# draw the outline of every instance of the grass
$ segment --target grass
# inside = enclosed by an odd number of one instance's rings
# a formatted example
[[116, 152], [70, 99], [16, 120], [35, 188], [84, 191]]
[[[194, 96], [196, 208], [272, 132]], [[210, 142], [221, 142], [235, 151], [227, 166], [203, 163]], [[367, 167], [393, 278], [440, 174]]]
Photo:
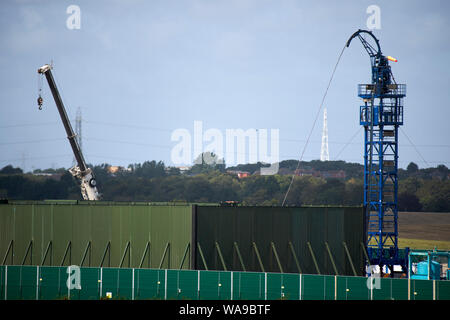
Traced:
[[398, 241], [398, 247], [401, 248], [408, 247], [412, 249], [416, 249], [431, 250], [435, 248], [435, 247], [439, 250], [450, 250], [450, 241], [428, 240], [417, 239], [399, 238]]

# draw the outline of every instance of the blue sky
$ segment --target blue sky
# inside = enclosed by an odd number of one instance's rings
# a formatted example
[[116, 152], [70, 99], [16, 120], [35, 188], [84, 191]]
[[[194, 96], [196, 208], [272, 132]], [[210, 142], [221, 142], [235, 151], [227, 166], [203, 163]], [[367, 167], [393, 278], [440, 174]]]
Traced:
[[[194, 120], [202, 121], [204, 129], [215, 128], [225, 133], [225, 129], [280, 129], [280, 160], [299, 158], [303, 149], [337, 58], [348, 37], [359, 28], [366, 29], [367, 6], [378, 5], [381, 11], [381, 29], [373, 31], [380, 40], [383, 53], [397, 58], [400, 62], [391, 64], [397, 82], [407, 84], [407, 96], [404, 101], [405, 123], [400, 134], [399, 165], [404, 168], [412, 161], [423, 167], [450, 164], [449, 120], [450, 82], [449, 1], [330, 1], [256, 0], [102, 1], [36, 1], [19, 0], [0, 2], [1, 71], [3, 75], [0, 79], [0, 167], [10, 164], [26, 169], [70, 167], [73, 156], [47, 83], [43, 82], [44, 110], [37, 109], [38, 83], [37, 68], [53, 60], [54, 76], [73, 126], [77, 107], [81, 108], [83, 120], [82, 127], [83, 149], [87, 162], [95, 164], [125, 165], [151, 160], [161, 160], [171, 166], [171, 150], [177, 143], [170, 140], [173, 130], [185, 128], [193, 132]], [[363, 163], [363, 131], [359, 129], [359, 101], [356, 84], [370, 82], [370, 61], [360, 43], [356, 41], [344, 52], [325, 101], [327, 107], [330, 158]], [[305, 152], [304, 161], [320, 158], [322, 122], [320, 117]], [[73, 4], [78, 5], [81, 11], [80, 29], [68, 29], [66, 8]], [[404, 132], [417, 147], [412, 147]]]

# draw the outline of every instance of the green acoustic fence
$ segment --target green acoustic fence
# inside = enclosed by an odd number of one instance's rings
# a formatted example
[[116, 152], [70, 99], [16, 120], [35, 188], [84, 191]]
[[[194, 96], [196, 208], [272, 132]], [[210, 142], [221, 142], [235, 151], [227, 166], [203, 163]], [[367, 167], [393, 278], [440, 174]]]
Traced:
[[395, 279], [321, 275], [257, 272], [153, 269], [126, 268], [62, 267], [40, 266], [0, 266], [0, 300], [44, 300], [67, 299], [81, 300], [114, 299], [139, 300], [146, 299], [171, 300], [331, 300], [450, 300], [450, 281]]
[[2, 265], [18, 265], [102, 267], [141, 268], [241, 271], [360, 276], [365, 275], [364, 234], [364, 215], [361, 207], [227, 207], [206, 205], [138, 203], [83, 202], [24, 202], [0, 204], [0, 261]]
[[196, 269], [225, 270], [268, 272], [322, 274], [327, 275], [345, 275], [356, 276], [365, 274], [365, 257], [362, 245], [365, 241], [364, 230], [364, 216], [362, 208], [358, 207], [226, 207], [198, 206], [194, 212], [194, 229], [193, 233], [199, 247], [193, 258]]
[[7, 204], [0, 204], [0, 253], [3, 264], [14, 265], [41, 265], [66, 266], [74, 264], [83, 266], [167, 268], [178, 268], [183, 261], [183, 268], [190, 268], [190, 257], [186, 252], [191, 241], [192, 205], [159, 205], [144, 203], [127, 204], [99, 202], [95, 204], [88, 202], [75, 203], [15, 202]]

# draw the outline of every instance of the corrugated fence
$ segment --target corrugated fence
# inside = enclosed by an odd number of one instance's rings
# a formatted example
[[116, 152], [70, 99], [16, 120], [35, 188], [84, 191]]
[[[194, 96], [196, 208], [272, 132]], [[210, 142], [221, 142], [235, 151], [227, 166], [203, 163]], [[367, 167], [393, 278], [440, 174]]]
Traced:
[[80, 202], [13, 201], [0, 205], [0, 264], [8, 265], [66, 266], [76, 264], [80, 266], [98, 267], [158, 268], [175, 269], [271, 272], [361, 276], [365, 274], [364, 236], [364, 214], [361, 207], [227, 207], [208, 205], [138, 203]]
[[116, 268], [64, 267], [35, 266], [0, 266], [0, 300], [47, 300], [62, 299], [91, 300], [111, 298], [132, 300], [145, 299], [157, 299], [166, 300], [173, 299], [196, 300], [276, 300], [280, 299], [295, 300], [450, 300], [450, 281], [419, 280], [315, 275], [280, 273], [191, 270]]

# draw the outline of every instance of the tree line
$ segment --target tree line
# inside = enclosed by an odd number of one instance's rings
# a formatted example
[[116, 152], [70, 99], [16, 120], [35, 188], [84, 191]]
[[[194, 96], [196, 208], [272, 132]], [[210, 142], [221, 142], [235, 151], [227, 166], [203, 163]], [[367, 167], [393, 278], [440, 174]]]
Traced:
[[[279, 174], [273, 175], [259, 175], [259, 169], [265, 165], [261, 163], [240, 165], [233, 167], [226, 167], [224, 163], [214, 161], [209, 163], [197, 162], [187, 171], [182, 173], [178, 168], [168, 167], [162, 162], [150, 161], [129, 165], [126, 170], [120, 170], [112, 174], [108, 171], [110, 164], [91, 165], [97, 178], [98, 186], [103, 200], [113, 201], [182, 202], [200, 202], [217, 203], [223, 201], [237, 201], [245, 205], [257, 205], [272, 206], [281, 205], [285, 199], [285, 205], [361, 205], [363, 201], [363, 165], [341, 161], [320, 161], [300, 162], [293, 160], [280, 161]], [[40, 170], [25, 173], [19, 168], [8, 165], [0, 170], [0, 198], [27, 200], [58, 199], [82, 199], [78, 183], [65, 168]], [[432, 168], [421, 169], [414, 163], [410, 163], [406, 169], [399, 169], [399, 179], [398, 202], [400, 211], [450, 212], [450, 188], [449, 169], [443, 165]], [[344, 170], [345, 178], [337, 179], [311, 175], [295, 176], [291, 185], [292, 175], [298, 167], [318, 172]], [[236, 175], [237, 170], [251, 173], [248, 177], [240, 178]], [[290, 185], [290, 191], [284, 198]]]

